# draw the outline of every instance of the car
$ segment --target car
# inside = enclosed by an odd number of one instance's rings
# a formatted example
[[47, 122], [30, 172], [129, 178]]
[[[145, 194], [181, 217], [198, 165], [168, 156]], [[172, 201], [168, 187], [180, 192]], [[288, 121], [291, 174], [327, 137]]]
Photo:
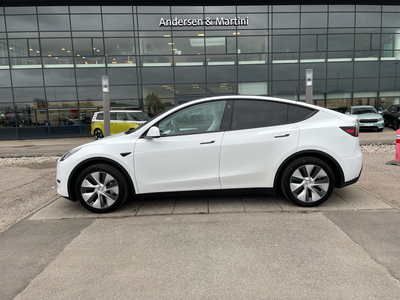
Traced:
[[375, 129], [380, 132], [382, 132], [385, 126], [385, 124], [382, 115], [378, 113], [376, 109], [372, 106], [366, 105], [360, 105], [356, 106], [353, 106], [349, 107], [346, 113], [346, 114], [350, 114], [355, 115], [358, 117], [360, 125], [360, 129]]
[[389, 125], [393, 126], [394, 131], [395, 130], [399, 129], [400, 123], [400, 104], [396, 104], [398, 105], [393, 105], [387, 108], [383, 115], [385, 126], [389, 126]]
[[[144, 123], [148, 121], [150, 118], [148, 115], [139, 110], [114, 110], [110, 112], [110, 133], [111, 135], [115, 134], [131, 129], [135, 128]], [[91, 125], [91, 134], [94, 135], [95, 139], [100, 139], [104, 137], [104, 130], [103, 111], [99, 111], [94, 113], [92, 118]]]
[[164, 195], [247, 193], [261, 193], [274, 195], [280, 189], [289, 200], [298, 205], [307, 207], [321, 204], [329, 198], [334, 188], [340, 188], [356, 182], [362, 171], [362, 154], [359, 144], [359, 125], [356, 117], [298, 101], [267, 97], [238, 95], [213, 97], [196, 100], [177, 106], [134, 129], [80, 146], [66, 153], [57, 161], [57, 190], [60, 195], [74, 201], [79, 201], [86, 209], [98, 213], [105, 213], [115, 210], [129, 197]]

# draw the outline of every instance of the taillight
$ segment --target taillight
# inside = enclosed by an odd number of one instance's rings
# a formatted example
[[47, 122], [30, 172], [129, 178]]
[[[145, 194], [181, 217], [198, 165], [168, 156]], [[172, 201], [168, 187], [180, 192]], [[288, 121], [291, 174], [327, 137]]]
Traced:
[[342, 130], [351, 135], [355, 137], [358, 137], [359, 133], [359, 129], [358, 122], [356, 126], [352, 126], [340, 127]]

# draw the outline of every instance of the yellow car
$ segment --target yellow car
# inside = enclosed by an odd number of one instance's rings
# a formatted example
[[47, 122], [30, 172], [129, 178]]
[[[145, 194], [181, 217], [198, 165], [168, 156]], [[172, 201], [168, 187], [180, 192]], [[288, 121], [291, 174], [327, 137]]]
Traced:
[[[146, 122], [151, 118], [141, 111], [137, 110], [114, 110], [110, 112], [110, 131], [111, 135], [133, 129]], [[103, 111], [94, 113], [91, 124], [91, 134], [97, 139], [104, 138], [104, 134]]]

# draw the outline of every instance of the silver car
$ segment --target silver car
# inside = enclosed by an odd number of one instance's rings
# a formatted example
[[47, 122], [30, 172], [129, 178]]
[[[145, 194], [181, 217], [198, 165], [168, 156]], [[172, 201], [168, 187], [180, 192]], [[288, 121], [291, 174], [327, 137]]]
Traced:
[[382, 132], [384, 128], [384, 121], [382, 115], [378, 113], [376, 109], [372, 106], [366, 105], [363, 105], [359, 106], [351, 106], [345, 114], [349, 114], [356, 115], [359, 121], [360, 129], [371, 128], [371, 129], [375, 129], [380, 132]]

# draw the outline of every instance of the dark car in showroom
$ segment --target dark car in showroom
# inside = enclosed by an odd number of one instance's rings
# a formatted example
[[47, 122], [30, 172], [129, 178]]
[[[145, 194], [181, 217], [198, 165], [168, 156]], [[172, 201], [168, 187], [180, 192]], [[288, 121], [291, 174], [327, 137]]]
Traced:
[[393, 105], [386, 109], [386, 110], [383, 115], [385, 126], [393, 126], [394, 131], [395, 130], [399, 129], [400, 121], [400, 104], [396, 104], [398, 105]]

